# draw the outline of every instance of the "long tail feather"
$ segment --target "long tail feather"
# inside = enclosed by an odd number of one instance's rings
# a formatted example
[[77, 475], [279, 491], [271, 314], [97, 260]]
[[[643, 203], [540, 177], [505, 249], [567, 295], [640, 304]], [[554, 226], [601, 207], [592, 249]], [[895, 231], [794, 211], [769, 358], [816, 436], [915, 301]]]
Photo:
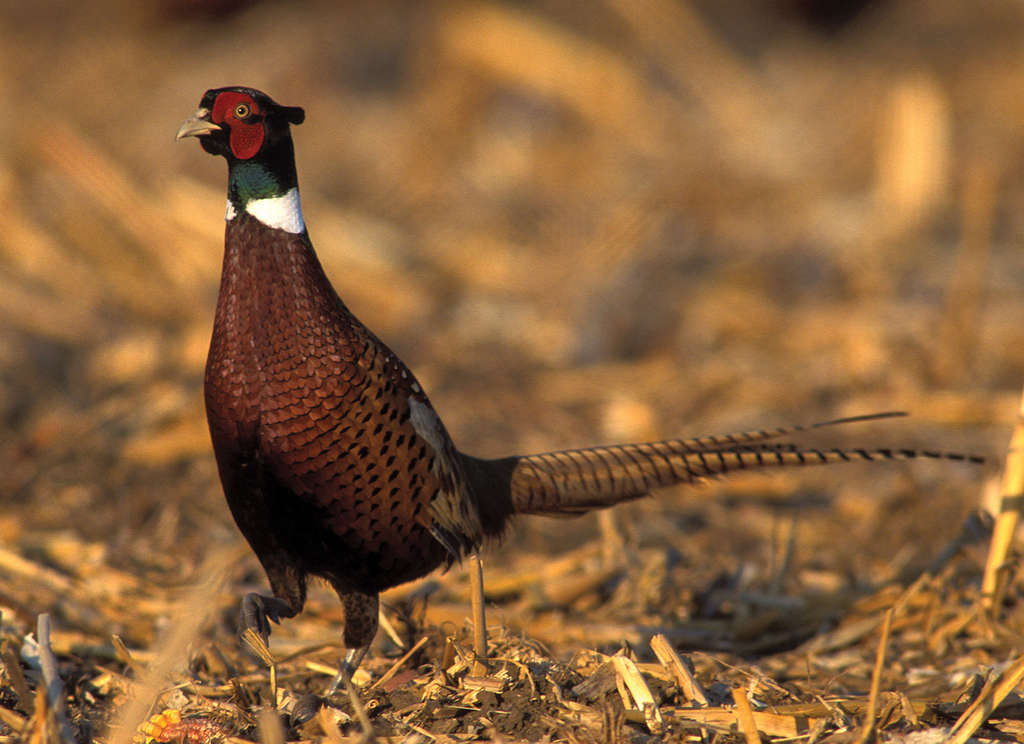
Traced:
[[928, 450], [876, 448], [818, 448], [776, 440], [817, 429], [905, 416], [904, 412], [888, 411], [807, 424], [708, 436], [569, 450], [486, 460], [459, 453], [466, 473], [479, 500], [478, 506], [485, 533], [492, 535], [502, 534], [512, 514], [577, 514], [642, 497], [656, 489], [682, 483], [693, 483], [738, 471], [839, 463], [908, 460], [922, 458], [982, 463], [984, 457]]
[[555, 452], [519, 457], [510, 474], [510, 493], [513, 512], [528, 514], [575, 514], [642, 497], [655, 489], [681, 483], [692, 483], [738, 471], [747, 470], [854, 462], [888, 461], [927, 458], [980, 463], [984, 458], [963, 454], [909, 449], [803, 448], [793, 444], [756, 444], [695, 451], [691, 440], [666, 440], [652, 443], [621, 445]]
[[719, 450], [760, 443], [818, 429], [845, 425], [853, 423], [861, 423], [908, 416], [905, 411], [886, 411], [840, 418], [809, 424], [798, 424], [768, 429], [763, 429], [683, 439], [665, 440], [681, 450], [700, 451]]

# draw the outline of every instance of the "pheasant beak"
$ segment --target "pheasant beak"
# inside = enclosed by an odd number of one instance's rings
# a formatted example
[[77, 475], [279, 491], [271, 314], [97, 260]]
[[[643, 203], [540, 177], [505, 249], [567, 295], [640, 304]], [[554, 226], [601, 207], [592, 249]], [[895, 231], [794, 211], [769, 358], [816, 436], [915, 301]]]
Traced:
[[186, 137], [192, 136], [197, 137], [214, 133], [222, 130], [222, 127], [213, 123], [210, 119], [210, 111], [206, 108], [199, 108], [194, 115], [185, 121], [178, 130], [176, 136], [176, 140], [180, 140]]

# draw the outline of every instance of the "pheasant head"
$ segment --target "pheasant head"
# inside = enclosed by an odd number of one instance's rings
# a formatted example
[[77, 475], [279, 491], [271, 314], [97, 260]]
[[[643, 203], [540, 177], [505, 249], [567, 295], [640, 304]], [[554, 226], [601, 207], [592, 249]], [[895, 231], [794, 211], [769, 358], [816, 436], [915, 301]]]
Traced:
[[302, 108], [282, 106], [265, 94], [252, 88], [235, 86], [209, 90], [205, 93], [195, 114], [183, 123], [177, 133], [177, 139], [192, 136], [197, 137], [206, 152], [225, 157], [229, 168], [227, 217], [229, 221], [242, 211], [248, 212], [266, 225], [293, 233], [303, 233], [305, 228], [299, 203], [297, 177], [290, 125], [303, 123], [305, 115]]

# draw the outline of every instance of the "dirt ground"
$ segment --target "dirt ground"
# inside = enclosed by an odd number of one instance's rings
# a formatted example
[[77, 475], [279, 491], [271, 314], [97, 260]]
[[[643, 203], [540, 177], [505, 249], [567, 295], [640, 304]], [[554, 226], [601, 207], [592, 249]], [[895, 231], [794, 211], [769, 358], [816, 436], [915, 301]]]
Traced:
[[327, 271], [345, 302], [412, 366], [461, 449], [484, 456], [813, 422], [871, 411], [907, 410], [911, 417], [837, 429], [816, 445], [913, 446], [986, 455], [984, 467], [945, 462], [859, 465], [743, 475], [573, 520], [522, 519], [504, 542], [484, 552], [490, 650], [486, 663], [473, 660], [467, 564], [386, 593], [383, 630], [356, 681], [378, 739], [396, 741], [721, 742], [1024, 741], [1024, 582], [1015, 550], [999, 558], [995, 594], [982, 584], [1024, 369], [1024, 7], [1015, 0], [758, 1], [283, 2], [232, 0], [41, 0], [0, 9], [0, 741], [130, 741], [141, 721], [158, 717], [139, 737], [153, 741], [357, 741], [362, 733], [346, 695], [321, 698], [339, 660], [342, 611], [328, 588], [315, 586], [305, 613], [275, 629], [263, 662], [237, 638], [238, 599], [266, 582], [224, 506], [202, 410], [201, 379], [221, 270], [225, 166], [173, 134], [209, 87], [244, 83], [308, 113], [294, 133], [306, 221]]

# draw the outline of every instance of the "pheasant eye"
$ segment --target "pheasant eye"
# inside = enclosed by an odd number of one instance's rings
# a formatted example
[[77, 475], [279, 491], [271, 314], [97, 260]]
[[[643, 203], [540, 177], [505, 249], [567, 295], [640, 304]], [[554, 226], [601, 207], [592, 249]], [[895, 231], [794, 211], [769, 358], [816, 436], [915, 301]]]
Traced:
[[241, 103], [236, 106], [233, 113], [235, 117], [239, 119], [244, 119], [250, 115], [251, 111], [249, 104]]

